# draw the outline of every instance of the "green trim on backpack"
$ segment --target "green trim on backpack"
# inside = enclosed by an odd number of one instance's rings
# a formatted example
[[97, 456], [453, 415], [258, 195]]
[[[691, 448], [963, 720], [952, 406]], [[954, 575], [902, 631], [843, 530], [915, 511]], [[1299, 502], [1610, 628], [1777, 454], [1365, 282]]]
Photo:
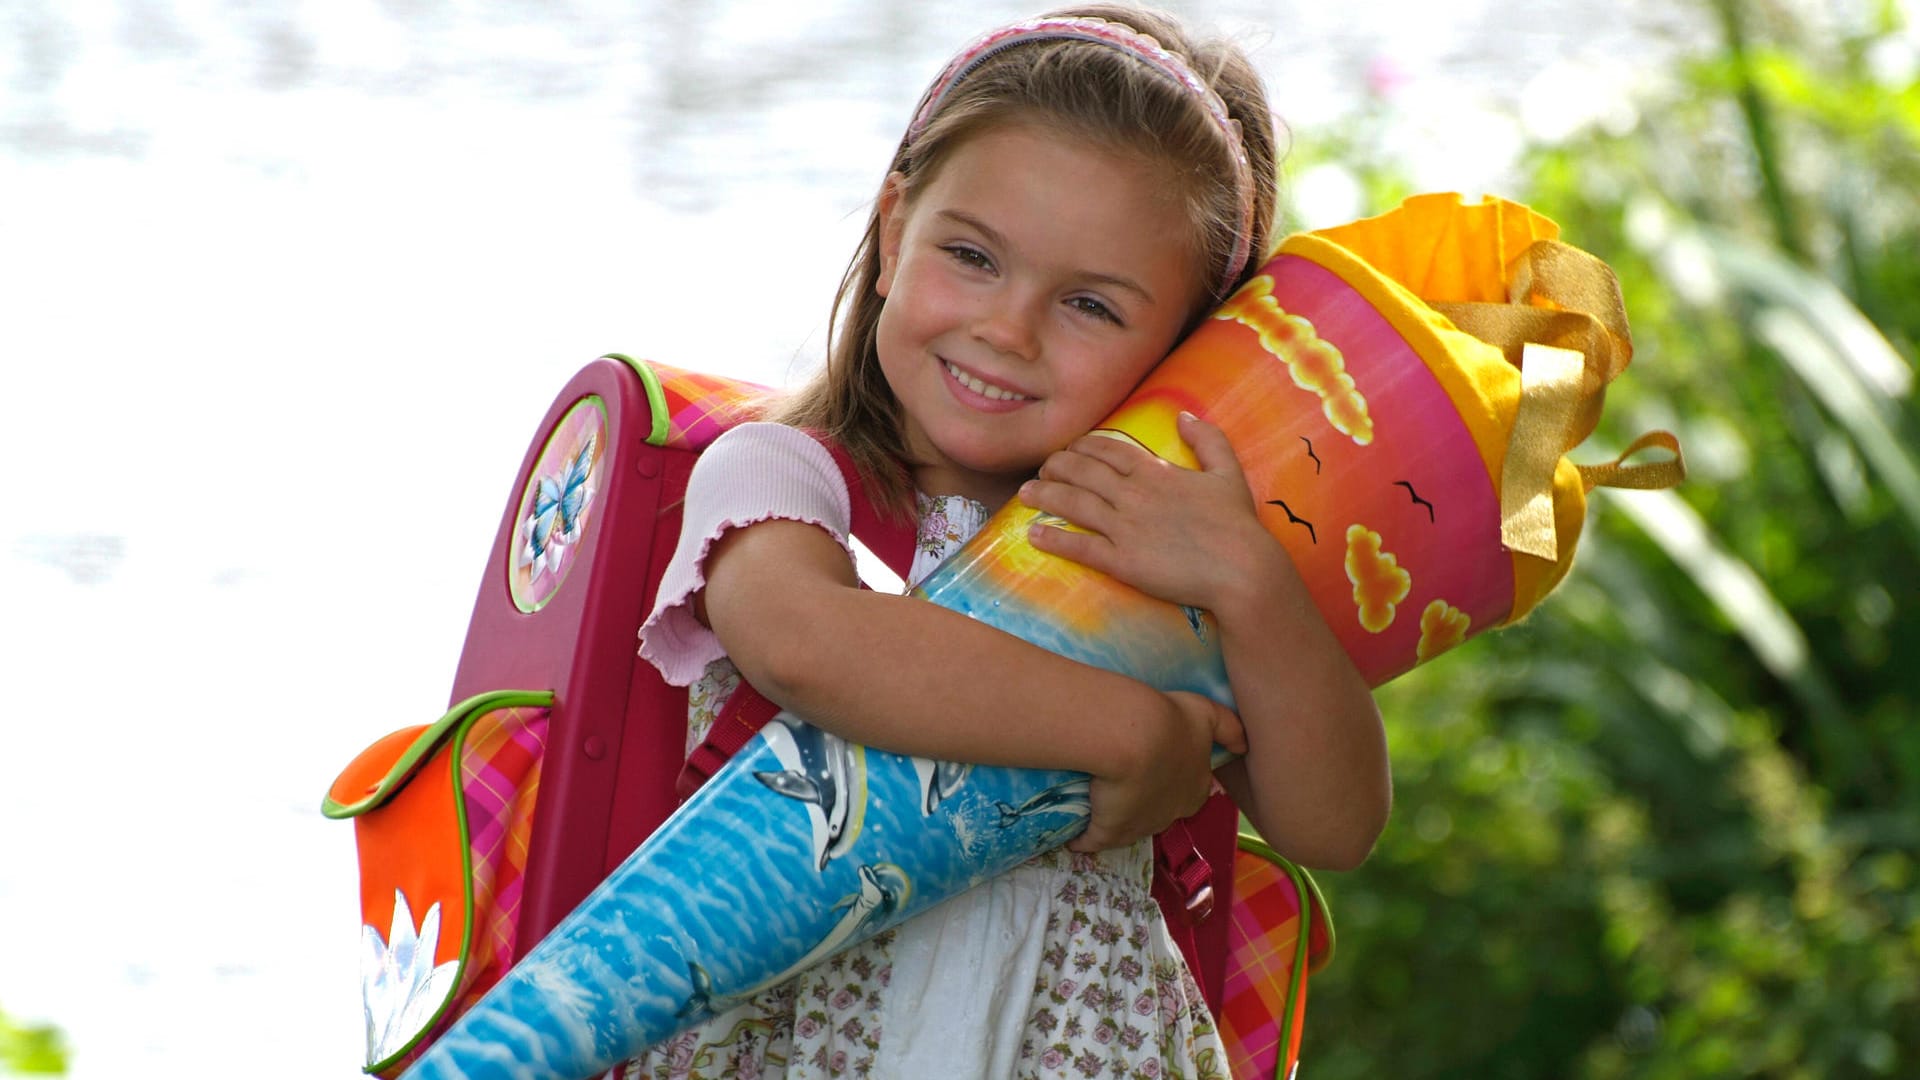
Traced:
[[[1309, 977], [1309, 956], [1313, 924], [1316, 913], [1326, 932], [1327, 948], [1315, 968], [1322, 966], [1333, 956], [1335, 941], [1334, 927], [1330, 912], [1316, 882], [1306, 870], [1282, 856], [1255, 832], [1241, 831], [1237, 837], [1237, 848], [1280, 867], [1294, 883], [1301, 905], [1301, 928], [1296, 940], [1296, 950], [1279, 1030], [1281, 1047], [1291, 1046], [1293, 1035], [1292, 1029], [1300, 995]], [[1283, 1052], [1279, 1065], [1284, 1067], [1286, 1056]], [[1289, 1080], [1276, 1074], [1275, 1080]]]
[[553, 704], [552, 691], [525, 691], [503, 690], [482, 692], [454, 705], [439, 719], [422, 731], [407, 750], [397, 759], [386, 775], [365, 797], [348, 804], [339, 803], [329, 795], [323, 799], [321, 811], [326, 818], [341, 820], [357, 817], [384, 804], [408, 782], [417, 768], [430, 757], [441, 741], [468, 721], [495, 709], [515, 707], [547, 707]]
[[647, 363], [622, 353], [607, 353], [603, 358], [620, 361], [628, 365], [642, 382], [648, 402], [651, 419], [650, 432], [644, 441], [649, 445], [659, 447], [667, 445], [670, 433], [668, 409], [664, 390], [657, 375]]

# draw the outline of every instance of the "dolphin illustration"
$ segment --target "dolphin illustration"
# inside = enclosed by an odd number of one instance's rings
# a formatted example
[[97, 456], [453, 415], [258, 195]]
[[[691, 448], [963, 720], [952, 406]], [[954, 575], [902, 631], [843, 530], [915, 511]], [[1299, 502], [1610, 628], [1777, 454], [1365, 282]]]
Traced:
[[1090, 790], [1090, 779], [1078, 779], [1056, 785], [1037, 794], [1016, 808], [1003, 801], [996, 801], [996, 808], [999, 812], [999, 827], [1010, 827], [1025, 818], [1041, 814], [1062, 813], [1080, 817], [1090, 816], [1090, 806], [1087, 800]]
[[878, 929], [902, 908], [911, 896], [911, 882], [904, 870], [896, 865], [885, 862], [858, 866], [859, 890], [836, 901], [834, 909], [847, 909], [833, 927], [809, 952], [776, 976], [743, 992], [739, 998], [749, 997], [778, 984], [830, 957], [855, 941], [868, 928]]
[[710, 1016], [722, 1011], [732, 1004], [726, 1000], [715, 998], [712, 993], [712, 982], [709, 973], [699, 963], [689, 961], [688, 972], [692, 988], [689, 999], [676, 1013], [677, 1018], [683, 1020], [693, 1020]]
[[813, 827], [813, 846], [817, 869], [824, 871], [829, 861], [847, 853], [859, 837], [868, 800], [865, 748], [823, 731], [783, 711], [776, 718], [779, 722], [762, 728], [783, 771], [755, 771], [755, 777], [773, 792], [806, 804]]
[[961, 787], [972, 768], [972, 764], [937, 760], [915, 756], [910, 759], [920, 783], [922, 815], [931, 815], [942, 802], [949, 798]]
[[1207, 639], [1207, 633], [1204, 621], [1205, 613], [1202, 609], [1191, 606], [1183, 605], [1181, 609], [1186, 618], [1189, 626], [1200, 642], [1205, 643]]

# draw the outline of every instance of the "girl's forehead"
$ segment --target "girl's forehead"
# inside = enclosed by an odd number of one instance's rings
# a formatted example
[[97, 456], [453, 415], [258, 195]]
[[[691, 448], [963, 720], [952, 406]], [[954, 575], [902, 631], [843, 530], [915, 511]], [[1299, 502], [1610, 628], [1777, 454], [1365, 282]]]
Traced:
[[927, 186], [936, 182], [962, 160], [975, 169], [1030, 170], [1044, 162], [1063, 175], [1082, 171], [1127, 178], [1143, 176], [1150, 180], [1149, 188], [1170, 203], [1178, 202], [1184, 192], [1178, 168], [1143, 149], [1077, 132], [1069, 125], [1044, 116], [1014, 116], [955, 137]]
[[934, 175], [912, 199], [916, 216], [982, 226], [1019, 252], [1050, 261], [1106, 263], [1157, 267], [1163, 288], [1177, 278], [1198, 277], [1201, 240], [1170, 168], [1144, 155], [1068, 134], [1049, 124], [1005, 124], [971, 136], [947, 154]]

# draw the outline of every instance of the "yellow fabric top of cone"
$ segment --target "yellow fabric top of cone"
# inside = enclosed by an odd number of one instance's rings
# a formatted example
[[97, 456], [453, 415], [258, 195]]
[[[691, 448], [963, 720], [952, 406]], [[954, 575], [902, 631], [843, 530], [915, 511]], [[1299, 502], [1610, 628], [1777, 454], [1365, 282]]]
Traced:
[[[1462, 331], [1430, 305], [1437, 303], [1508, 303], [1513, 262], [1535, 241], [1558, 239], [1559, 225], [1523, 205], [1495, 198], [1467, 205], [1457, 193], [1416, 196], [1384, 214], [1332, 228], [1289, 236], [1279, 252], [1305, 257], [1335, 273], [1367, 298], [1412, 346], [1450, 397], [1476, 444], [1494, 489], [1498, 492], [1521, 392], [1521, 374], [1497, 347]], [[1552, 496], [1558, 556], [1551, 560], [1513, 551], [1514, 599], [1504, 625], [1520, 620], [1552, 590], [1570, 568], [1585, 515], [1585, 486], [1576, 467], [1562, 456], [1554, 470]]]
[[1559, 225], [1522, 204], [1490, 197], [1477, 204], [1465, 204], [1458, 193], [1413, 195], [1392, 212], [1309, 233], [1340, 246], [1383, 276], [1427, 302], [1508, 302], [1511, 264], [1536, 241], [1559, 239]]

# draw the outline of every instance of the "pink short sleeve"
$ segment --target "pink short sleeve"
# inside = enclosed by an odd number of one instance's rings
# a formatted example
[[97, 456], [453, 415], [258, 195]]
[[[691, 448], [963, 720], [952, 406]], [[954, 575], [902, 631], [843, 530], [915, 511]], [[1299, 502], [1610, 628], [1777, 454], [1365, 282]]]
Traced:
[[829, 452], [815, 438], [794, 428], [772, 423], [745, 423], [717, 438], [698, 459], [688, 481], [681, 534], [671, 561], [663, 574], [654, 608], [640, 628], [640, 656], [655, 666], [669, 684], [685, 686], [697, 679], [708, 664], [726, 654], [713, 633], [694, 616], [691, 600], [705, 586], [704, 561], [713, 544], [728, 530], [775, 518], [806, 522], [824, 528], [846, 549], [850, 530], [850, 500], [845, 480]]

